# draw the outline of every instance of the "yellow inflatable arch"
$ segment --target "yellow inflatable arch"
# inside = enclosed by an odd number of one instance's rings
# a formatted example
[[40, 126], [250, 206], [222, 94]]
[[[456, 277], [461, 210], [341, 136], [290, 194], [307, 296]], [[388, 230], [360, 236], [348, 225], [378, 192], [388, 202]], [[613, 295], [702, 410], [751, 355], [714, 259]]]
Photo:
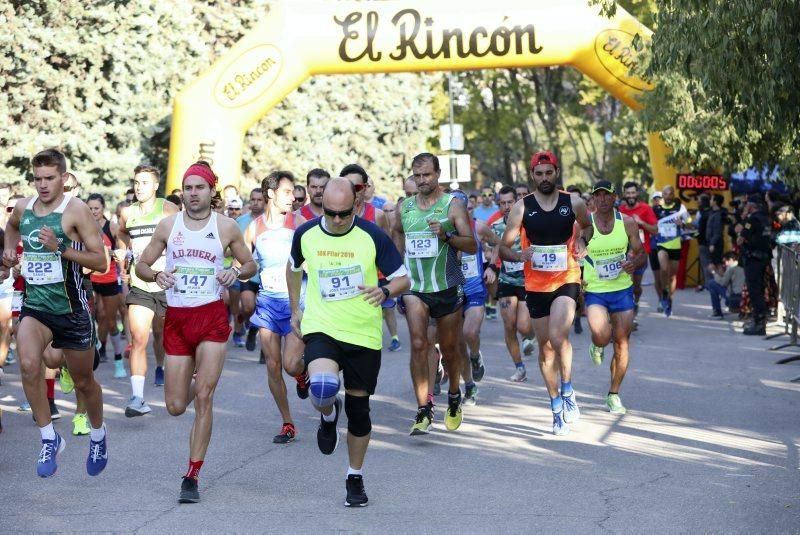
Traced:
[[[302, 0], [270, 1], [264, 19], [202, 75], [175, 98], [170, 148], [167, 191], [180, 186], [182, 173], [189, 164], [200, 158], [211, 161], [223, 185], [239, 183], [244, 136], [248, 128], [311, 75], [518, 68], [573, 65], [631, 108], [638, 109], [637, 95], [652, 88], [647, 81], [629, 75], [629, 68], [637, 59], [637, 52], [653, 33], [620, 7], [612, 20], [599, 15], [597, 6], [588, 6], [586, 0], [393, 0], [373, 2]], [[674, 182], [675, 172], [665, 162], [666, 150], [659, 136], [651, 135], [649, 142], [654, 178], [658, 187]]]

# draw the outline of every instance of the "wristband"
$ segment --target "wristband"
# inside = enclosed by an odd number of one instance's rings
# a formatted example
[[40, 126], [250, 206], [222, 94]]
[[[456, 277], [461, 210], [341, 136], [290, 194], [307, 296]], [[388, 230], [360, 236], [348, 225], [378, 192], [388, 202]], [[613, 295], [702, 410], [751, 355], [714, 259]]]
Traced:
[[157, 283], [157, 278], [158, 274], [162, 273], [162, 271], [155, 271], [153, 275], [153, 282], [156, 283]]
[[238, 269], [240, 268], [234, 266], [234, 267], [231, 268], [231, 270], [235, 275], [238, 281], [241, 275], [241, 269]]
[[490, 269], [496, 274], [499, 274], [500, 269], [494, 264], [489, 264], [488, 267]]

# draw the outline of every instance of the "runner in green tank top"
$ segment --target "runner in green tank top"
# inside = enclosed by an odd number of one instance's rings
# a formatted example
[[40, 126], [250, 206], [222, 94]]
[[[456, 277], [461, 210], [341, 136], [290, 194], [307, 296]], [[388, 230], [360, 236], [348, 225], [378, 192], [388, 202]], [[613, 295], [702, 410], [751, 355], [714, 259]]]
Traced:
[[[130, 368], [131, 396], [124, 412], [128, 417], [141, 416], [152, 411], [144, 400], [144, 385], [147, 368], [147, 348], [152, 324], [156, 365], [154, 382], [155, 386], [164, 386], [163, 364], [164, 360], [163, 338], [164, 320], [166, 309], [166, 294], [158, 285], [141, 280], [135, 273], [135, 263], [148, 244], [159, 222], [170, 215], [178, 212], [178, 208], [173, 203], [156, 197], [160, 175], [159, 169], [141, 164], [134, 169], [134, 189], [136, 200], [132, 205], [123, 209], [120, 216], [118, 236], [119, 251], [129, 250], [133, 257], [130, 273], [130, 290], [126, 298], [128, 321], [131, 334], [128, 349]], [[165, 260], [163, 254], [152, 267], [157, 270], [165, 270]]]
[[464, 352], [459, 340], [463, 324], [462, 308], [464, 301], [462, 285], [464, 281], [458, 251], [475, 255], [477, 246], [464, 203], [441, 191], [439, 185], [440, 168], [438, 158], [427, 152], [414, 157], [412, 164], [413, 177], [418, 190], [416, 195], [403, 201], [394, 229], [398, 246], [405, 256], [405, 262], [411, 281], [411, 293], [403, 298], [412, 346], [411, 351], [411, 369], [418, 409], [411, 431], [411, 435], [428, 434], [433, 421], [432, 389], [435, 372], [429, 364], [428, 354], [430, 349], [427, 334], [429, 320], [434, 318], [438, 330], [440, 351], [450, 376], [448, 403], [445, 424], [448, 430], [456, 430], [462, 422], [461, 393], [458, 379], [461, 375], [461, 366], [466, 364]]
[[85, 401], [91, 428], [90, 452], [86, 464], [88, 475], [97, 475], [105, 468], [107, 460], [106, 437], [103, 415], [101, 386], [94, 380], [92, 368], [94, 359], [93, 322], [90, 315], [87, 295], [82, 286], [83, 279], [81, 268], [105, 273], [108, 263], [99, 231], [86, 204], [79, 200], [64, 196], [64, 183], [67, 178], [65, 155], [55, 150], [47, 150], [34, 155], [32, 163], [36, 196], [18, 201], [5, 228], [3, 263], [0, 269], [0, 281], [8, 277], [12, 267], [20, 263], [16, 253], [16, 245], [22, 240], [21, 272], [26, 281], [25, 300], [22, 308], [17, 336], [20, 366], [30, 372], [22, 375], [24, 390], [41, 434], [42, 444], [37, 465], [37, 474], [41, 477], [53, 476], [57, 468], [56, 457], [64, 448], [64, 440], [54, 430], [45, 388], [43, 354], [48, 344], [62, 351], [78, 395]]
[[607, 409], [612, 413], [623, 414], [627, 411], [620, 400], [619, 392], [628, 366], [629, 356], [629, 340], [633, 325], [635, 303], [633, 289], [632, 273], [648, 260], [639, 237], [638, 225], [634, 219], [624, 216], [615, 209], [616, 194], [613, 185], [608, 181], [600, 181], [595, 184], [592, 194], [596, 210], [592, 217], [593, 236], [587, 245], [587, 255], [584, 269], [585, 299], [588, 323], [592, 334], [592, 342], [589, 350], [592, 361], [598, 366], [603, 362], [604, 347], [614, 340], [614, 354], [611, 365], [611, 384], [606, 400]]
[[[526, 293], [524, 284], [524, 263], [520, 262], [502, 261], [499, 271], [499, 282], [497, 292], [497, 297], [504, 327], [504, 336], [505, 342], [515, 368], [513, 374], [508, 378], [513, 382], [523, 382], [527, 380], [527, 373], [525, 365], [522, 359], [522, 353], [532, 354], [534, 348], [533, 339], [533, 325], [525, 298]], [[498, 203], [503, 217], [492, 223], [491, 228], [498, 239], [496, 243], [499, 244], [506, 229], [508, 216], [518, 198], [515, 189], [511, 186], [504, 186], [498, 193]], [[521, 240], [518, 235], [513, 244], [512, 251], [521, 252]], [[498, 250], [496, 246], [492, 259], [498, 258]], [[518, 334], [522, 336], [523, 342], [521, 351]]]

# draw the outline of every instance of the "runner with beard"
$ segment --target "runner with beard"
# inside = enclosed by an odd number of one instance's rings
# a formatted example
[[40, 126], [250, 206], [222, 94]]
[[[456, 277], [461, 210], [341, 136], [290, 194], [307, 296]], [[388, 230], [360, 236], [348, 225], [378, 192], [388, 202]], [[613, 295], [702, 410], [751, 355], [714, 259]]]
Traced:
[[[630, 217], [635, 221], [638, 227], [640, 240], [648, 257], [651, 252], [651, 236], [657, 233], [657, 224], [658, 220], [652, 208], [640, 199], [640, 192], [639, 185], [635, 182], [626, 182], [623, 187], [623, 201], [619, 206], [620, 213]], [[634, 315], [638, 315], [639, 302], [642, 292], [642, 278], [647, 266], [646, 261], [642, 266], [636, 269], [632, 275], [633, 287], [635, 302]], [[634, 320], [634, 330], [636, 324]]]

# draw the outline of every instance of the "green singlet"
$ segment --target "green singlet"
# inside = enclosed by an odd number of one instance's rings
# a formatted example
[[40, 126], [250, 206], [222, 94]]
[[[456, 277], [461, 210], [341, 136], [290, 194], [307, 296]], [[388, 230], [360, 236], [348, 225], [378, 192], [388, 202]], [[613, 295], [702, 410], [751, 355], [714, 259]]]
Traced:
[[446, 232], [455, 232], [455, 226], [448, 220], [449, 206], [453, 197], [447, 193], [426, 211], [419, 208], [416, 195], [403, 201], [401, 212], [401, 221], [405, 234], [406, 245], [405, 262], [411, 281], [411, 292], [432, 293], [441, 291], [465, 283], [457, 250], [431, 232], [428, 224], [429, 220], [438, 220]]
[[[518, 286], [524, 286], [524, 262], [518, 262], [502, 261], [501, 268], [498, 279], [500, 283]], [[502, 239], [507, 225], [506, 217], [499, 219], [492, 223], [491, 229], [498, 237]], [[520, 235], [515, 240], [511, 250], [517, 252], [521, 252], [521, 248]]]
[[593, 236], [587, 247], [587, 253], [583, 277], [586, 283], [586, 291], [592, 293], [604, 293], [624, 290], [632, 286], [632, 277], [622, 269], [622, 264], [626, 261], [626, 257], [629, 246], [629, 240], [625, 228], [622, 215], [616, 209], [613, 213], [615, 217], [613, 229], [609, 234], [601, 234], [592, 216]]
[[83, 288], [83, 277], [81, 267], [76, 263], [65, 259], [56, 253], [48, 250], [39, 242], [38, 235], [41, 228], [46, 225], [52, 229], [58, 241], [66, 247], [81, 250], [84, 245], [80, 242], [74, 242], [65, 233], [62, 226], [62, 215], [71, 198], [66, 196], [61, 204], [48, 214], [39, 217], [32, 209], [39, 196], [34, 196], [24, 210], [20, 223], [20, 232], [23, 245], [22, 274], [26, 282], [24, 307], [58, 315], [63, 315], [89, 310], [87, 293]]
[[[142, 215], [140, 203], [136, 202], [130, 206], [128, 218], [126, 222], [126, 228], [130, 237], [134, 260], [131, 266], [130, 285], [150, 293], [154, 293], [164, 291], [155, 283], [149, 283], [141, 280], [135, 273], [135, 263], [149, 243], [159, 222], [166, 216], [164, 212], [164, 199], [157, 198], [151, 212]], [[165, 258], [163, 253], [152, 266], [153, 271], [161, 271], [165, 269]]]

